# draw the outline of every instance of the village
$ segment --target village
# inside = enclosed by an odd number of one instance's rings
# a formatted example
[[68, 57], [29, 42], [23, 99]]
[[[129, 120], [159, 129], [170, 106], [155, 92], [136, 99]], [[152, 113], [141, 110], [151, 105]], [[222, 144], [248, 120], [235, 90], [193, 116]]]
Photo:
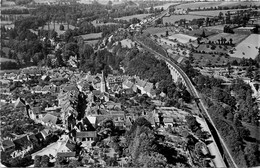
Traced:
[[[16, 24], [2, 26], [1, 53], [0, 99], [1, 129], [1, 167], [168, 167], [227, 167], [232, 164], [215, 133], [199, 102], [202, 100], [210, 114], [233, 156], [236, 163], [243, 167], [249, 165], [254, 166], [258, 164], [257, 159], [260, 149], [252, 146], [259, 143], [258, 129], [260, 102], [259, 39], [259, 6], [256, 2], [246, 6], [222, 7], [219, 2], [219, 6], [207, 7], [208, 2], [197, 2], [205, 5], [204, 9], [195, 3], [165, 3], [167, 8], [152, 6], [140, 12], [147, 4], [140, 2], [126, 1], [118, 10], [115, 1], [102, 6], [95, 1], [81, 8], [74, 2], [46, 2], [28, 4], [32, 9], [42, 4], [43, 10], [50, 8], [54, 14], [60, 4], [64, 10], [60, 13], [60, 20], [53, 14], [41, 20], [41, 12], [34, 11], [32, 20], [21, 20], [10, 17], [8, 8], [2, 19], [17, 19]], [[190, 88], [177, 73], [159, 55], [164, 56], [182, 69], [199, 93], [200, 97], [196, 97]], [[78, 7], [83, 11], [97, 9], [96, 17], [85, 17], [73, 18], [69, 15], [63, 16], [64, 11], [73, 12]], [[139, 11], [138, 15], [128, 16], [129, 11]], [[100, 13], [105, 16], [111, 17], [99, 17]]]
[[[118, 148], [114, 143], [113, 139], [117, 137], [120, 141], [124, 141], [123, 133], [130, 129], [135, 120], [140, 116], [145, 117], [158, 132], [168, 138], [170, 143], [178, 143], [177, 149], [186, 154], [187, 137], [191, 131], [186, 125], [186, 117], [193, 117], [193, 113], [173, 107], [164, 107], [165, 102], [156, 99], [155, 89], [153, 89], [153, 84], [135, 77], [109, 75], [106, 77], [102, 74], [93, 75], [62, 68], [60, 69], [41, 69], [30, 67], [21, 71], [20, 75], [12, 74], [7, 74], [2, 77], [1, 81], [6, 81], [4, 85], [2, 94], [1, 102], [4, 103], [3, 108], [11, 109], [8, 114], [1, 114], [1, 128], [2, 136], [12, 135], [2, 139], [2, 151], [12, 160], [18, 157], [24, 157], [30, 154], [35, 163], [37, 157], [47, 155], [53, 165], [60, 158], [74, 160], [79, 157], [89, 158], [82, 166], [93, 165], [108, 165], [107, 159], [111, 158], [115, 159], [116, 165], [127, 165], [127, 158], [122, 157]], [[13, 126], [9, 124], [15, 119], [24, 124], [36, 125], [34, 130], [19, 131], [8, 128]], [[165, 130], [169, 129], [182, 135], [181, 137], [171, 135]], [[14, 88], [10, 87], [11, 83], [7, 81], [19, 82], [21, 84]], [[14, 119], [17, 117], [9, 114], [19, 112], [23, 112], [20, 118]], [[47, 85], [42, 86], [33, 82], [39, 80]], [[145, 98], [151, 101], [141, 102], [142, 97]], [[37, 145], [44, 143], [43, 148]], [[10, 88], [16, 90], [11, 93]], [[80, 151], [74, 149], [80, 147]], [[24, 94], [13, 94], [18, 92]], [[207, 147], [204, 152], [207, 154]], [[165, 96], [161, 93], [162, 98]], [[194, 136], [199, 139], [195, 134]]]

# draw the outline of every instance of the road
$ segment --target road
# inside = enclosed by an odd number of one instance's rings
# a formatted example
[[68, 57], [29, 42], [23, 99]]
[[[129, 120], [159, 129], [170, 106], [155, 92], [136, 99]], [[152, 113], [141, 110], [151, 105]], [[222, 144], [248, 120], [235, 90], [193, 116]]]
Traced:
[[142, 46], [147, 50], [156, 55], [160, 57], [164, 60], [170, 64], [180, 73], [184, 80], [186, 84], [188, 89], [190, 90], [192, 95], [196, 98], [198, 98], [198, 104], [201, 108], [201, 109], [207, 117], [211, 123], [217, 134], [222, 144], [232, 163], [235, 168], [239, 168], [233, 159], [233, 158], [230, 152], [229, 151], [227, 146], [220, 134], [216, 128], [216, 127], [211, 117], [205, 107], [202, 101], [199, 96], [198, 92], [197, 91], [193, 85], [189, 78], [186, 74], [181, 68], [168, 58], [155, 51], [144, 44], [136, 38], [135, 37], [136, 42], [140, 44]]

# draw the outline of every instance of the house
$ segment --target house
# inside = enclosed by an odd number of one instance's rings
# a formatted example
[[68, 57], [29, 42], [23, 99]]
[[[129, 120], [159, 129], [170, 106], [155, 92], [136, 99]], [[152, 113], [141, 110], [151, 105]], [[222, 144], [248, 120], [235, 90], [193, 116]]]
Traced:
[[29, 112], [29, 117], [34, 120], [35, 119], [42, 119], [44, 114], [43, 115], [41, 107], [37, 106], [35, 107], [31, 106]]
[[255, 27], [241, 27], [233, 29], [234, 33], [237, 34], [247, 34], [247, 35], [252, 33], [252, 32]]
[[110, 101], [109, 101], [105, 103], [106, 108], [109, 110], [121, 110], [122, 108], [122, 107], [121, 103], [117, 103]]
[[5, 152], [9, 152], [15, 150], [15, 145], [12, 140], [6, 139], [7, 140], [3, 140], [2, 145], [3, 146], [1, 146], [3, 151]]
[[19, 150], [23, 150], [22, 151], [28, 148], [29, 147], [33, 148], [32, 147], [32, 142], [30, 140], [28, 135], [27, 135], [25, 136], [24, 136], [20, 138], [14, 140], [13, 143], [15, 144], [15, 148]]
[[145, 93], [146, 94], [150, 97], [152, 98], [156, 97], [156, 91], [155, 91], [153, 83], [147, 82], [144, 88], [144, 91], [143, 95]]
[[[86, 117], [91, 125], [92, 125], [95, 129], [97, 125], [97, 121], [95, 116], [88, 116]], [[85, 120], [85, 122], [86, 122], [86, 121]]]
[[123, 89], [128, 89], [133, 87], [134, 83], [129, 80], [125, 80], [122, 84]]
[[54, 126], [57, 122], [58, 117], [57, 119], [57, 117], [51, 114], [47, 114], [43, 117], [42, 121], [45, 123], [50, 124], [54, 124]]
[[144, 91], [144, 86], [145, 88], [146, 81], [139, 79], [141, 78], [136, 78], [136, 84], [135, 84], [137, 87], [141, 92], [142, 94]]
[[26, 105], [25, 101], [19, 97], [16, 101], [14, 105], [14, 108], [19, 109], [25, 109]]
[[86, 131], [82, 132], [76, 132], [76, 137], [78, 141], [94, 141], [94, 138], [98, 137], [97, 136], [97, 135], [96, 131]]
[[75, 157], [76, 156], [76, 152], [58, 152], [57, 154], [57, 158], [62, 157], [68, 158]]
[[50, 132], [50, 130], [49, 129], [45, 129], [40, 132], [42, 135], [44, 139], [46, 139]]

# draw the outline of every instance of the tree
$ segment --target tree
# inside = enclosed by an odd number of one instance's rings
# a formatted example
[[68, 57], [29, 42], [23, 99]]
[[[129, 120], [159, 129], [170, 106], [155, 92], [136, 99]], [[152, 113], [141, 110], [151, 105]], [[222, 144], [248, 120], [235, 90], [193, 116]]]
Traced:
[[35, 168], [40, 167], [41, 167], [41, 162], [42, 156], [36, 155], [34, 161], [34, 167], [37, 167]]
[[165, 37], [166, 35], [166, 37], [169, 36], [169, 33], [167, 29], [166, 33]]
[[258, 145], [254, 143], [251, 143], [247, 145], [244, 150], [245, 151], [245, 155], [248, 166], [251, 167], [259, 165], [260, 161], [258, 160], [260, 159], [259, 156], [259, 149], [258, 151], [259, 146]]
[[62, 31], [64, 31], [64, 26], [65, 25], [61, 24], [59, 29]]
[[43, 157], [42, 155], [41, 162], [41, 167], [46, 168], [44, 167], [49, 167], [49, 160], [50, 160], [49, 156], [45, 155]]
[[69, 42], [71, 43], [68, 43], [64, 46], [63, 51], [63, 56], [65, 60], [69, 60], [69, 57], [72, 56], [77, 56], [78, 52], [78, 47], [77, 43], [73, 42]]

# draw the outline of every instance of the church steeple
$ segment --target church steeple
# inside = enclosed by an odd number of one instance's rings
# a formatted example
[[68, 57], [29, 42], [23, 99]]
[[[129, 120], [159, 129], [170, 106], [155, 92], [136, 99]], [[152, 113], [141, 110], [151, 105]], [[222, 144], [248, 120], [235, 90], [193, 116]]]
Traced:
[[106, 82], [105, 77], [103, 69], [102, 71], [101, 84], [101, 90], [100, 88], [101, 93], [107, 92], [106, 91]]

